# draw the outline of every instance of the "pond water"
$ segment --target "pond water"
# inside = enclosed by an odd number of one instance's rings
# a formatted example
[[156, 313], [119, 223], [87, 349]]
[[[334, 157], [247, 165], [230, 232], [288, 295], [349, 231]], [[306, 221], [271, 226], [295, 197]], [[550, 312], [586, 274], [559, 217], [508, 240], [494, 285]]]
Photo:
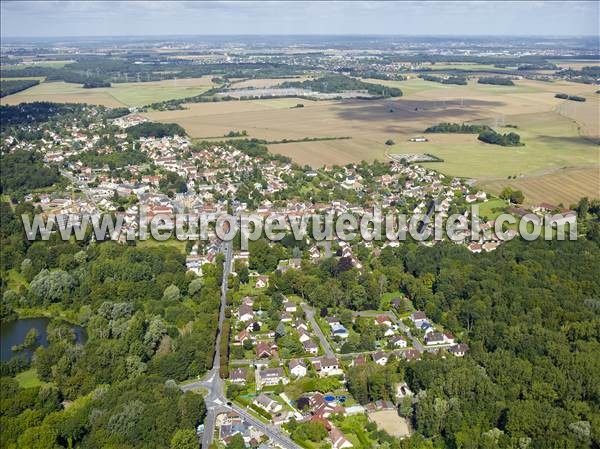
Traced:
[[[47, 327], [51, 320], [45, 317], [37, 318], [25, 318], [5, 323], [0, 326], [0, 361], [5, 362], [15, 355], [24, 354], [31, 356], [31, 351], [26, 350], [18, 352], [13, 352], [12, 349], [13, 346], [22, 344], [28, 331], [34, 327], [40, 335], [39, 342], [41, 346], [48, 346], [47, 335]], [[72, 324], [71, 326], [75, 333], [77, 343], [85, 343], [87, 336], [84, 328]]]

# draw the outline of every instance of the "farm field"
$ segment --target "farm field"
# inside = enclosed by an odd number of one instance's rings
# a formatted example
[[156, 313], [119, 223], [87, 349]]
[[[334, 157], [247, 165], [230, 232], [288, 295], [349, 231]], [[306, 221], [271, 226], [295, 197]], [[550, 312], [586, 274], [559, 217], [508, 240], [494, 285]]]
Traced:
[[578, 201], [581, 197], [586, 196], [590, 198], [600, 198], [600, 166], [588, 168], [571, 168], [559, 169], [553, 172], [534, 176], [512, 179], [486, 181], [479, 183], [481, 187], [497, 195], [503, 188], [508, 186], [522, 191], [525, 196], [525, 204], [532, 205], [547, 202], [557, 205], [561, 203], [566, 207]]
[[[294, 98], [194, 104], [187, 105], [187, 110], [153, 112], [145, 114], [152, 120], [179, 123], [194, 137], [223, 135], [230, 130], [247, 130], [250, 137], [272, 140], [333, 136], [352, 136], [351, 140], [284, 144], [270, 147], [273, 151], [290, 156], [299, 163], [319, 166], [325, 164], [342, 164], [365, 159], [384, 158], [386, 151], [400, 153], [418, 152], [434, 154], [446, 160], [434, 167], [450, 175], [486, 179], [533, 173], [554, 168], [598, 163], [599, 148], [581, 137], [576, 123], [554, 111], [562, 102], [554, 97], [556, 91], [568, 91], [589, 96], [595, 87], [570, 83], [545, 83], [526, 80], [510, 87], [478, 85], [473, 82], [468, 86], [452, 86], [415, 79], [398, 82], [383, 82], [411, 92], [399, 99], [364, 101], [355, 100], [315, 102]], [[518, 148], [508, 148], [484, 144], [473, 135], [429, 135], [430, 142], [422, 143], [409, 142], [410, 137], [422, 134], [426, 127], [444, 121], [489, 123], [505, 133], [513, 129], [499, 126], [509, 124], [517, 125], [526, 145]], [[390, 148], [383, 144], [392, 138], [397, 144]], [[306, 107], [293, 109], [295, 103], [303, 103]], [[586, 113], [594, 120], [591, 107]]]
[[286, 78], [278, 78], [256, 79], [251, 79], [235, 81], [232, 82], [231, 87], [232, 89], [251, 88], [264, 88], [276, 86], [284, 82], [299, 82], [307, 80], [313, 78], [308, 76], [298, 76], [300, 77]]
[[572, 121], [553, 112], [505, 116], [505, 123], [516, 125], [518, 129], [496, 126], [486, 119], [480, 122], [491, 125], [500, 132], [505, 133], [515, 131], [521, 135], [521, 140], [525, 145], [518, 147], [505, 147], [487, 144], [478, 140], [475, 134], [454, 135], [450, 134], [436, 134], [426, 135], [431, 141], [424, 143], [406, 143], [396, 152], [401, 153], [418, 152], [413, 148], [419, 148], [420, 152], [427, 152], [442, 158], [444, 162], [431, 164], [432, 168], [452, 176], [464, 176], [481, 180], [511, 176], [520, 176], [545, 172], [560, 167], [587, 166], [600, 164], [600, 148], [578, 134], [577, 125]]
[[168, 80], [153, 82], [127, 83], [115, 83], [109, 88], [85, 89], [77, 84], [58, 82], [43, 83], [27, 90], [3, 98], [2, 104], [17, 104], [22, 102], [43, 101], [66, 102], [78, 102], [103, 105], [109, 107], [130, 106], [137, 107], [156, 102], [172, 99], [184, 98], [200, 94], [214, 86], [208, 77], [188, 79]]
[[[352, 139], [270, 145], [270, 150], [290, 157], [298, 163], [319, 166], [386, 158], [388, 153], [430, 153], [443, 159], [442, 163], [431, 163], [431, 167], [448, 175], [474, 178], [480, 182], [507, 185], [507, 176], [518, 176], [517, 183], [534, 176], [531, 199], [549, 194], [551, 188], [537, 189], [538, 177], [562, 168], [594, 168], [600, 166], [600, 147], [593, 142], [600, 141], [599, 96], [595, 94], [596, 86], [560, 81], [551, 83], [531, 80], [517, 80], [515, 86], [479, 85], [473, 78], [467, 86], [445, 85], [413, 77], [405, 81], [364, 80], [403, 89], [404, 97], [369, 101], [355, 100], [314, 101], [297, 98], [288, 98], [187, 104], [184, 110], [150, 112], [145, 114], [150, 120], [181, 124], [192, 137], [201, 138], [222, 136], [232, 130], [246, 130], [251, 138], [274, 140], [348, 136]], [[110, 88], [84, 89], [78, 85], [63, 83], [44, 83], [2, 99], [2, 104], [14, 104], [26, 101], [84, 102], [109, 106], [138, 106], [171, 98], [180, 98], [199, 94], [212, 86], [211, 77], [158, 82], [117, 84]], [[421, 135], [426, 128], [439, 122], [485, 123], [502, 132], [518, 131], [525, 146], [509, 148], [479, 142], [476, 135], [430, 134], [427, 142], [409, 142], [410, 137]], [[572, 186], [574, 191], [561, 197], [568, 198], [583, 193], [594, 196], [594, 192], [582, 188], [568, 177], [563, 177], [562, 190]], [[283, 79], [244, 80], [234, 86], [264, 86], [280, 83]], [[587, 97], [584, 103], [561, 100], [553, 96], [559, 92]], [[389, 138], [396, 142], [392, 147], [384, 144]], [[553, 197], [546, 196], [544, 200], [551, 202]], [[304, 108], [293, 108], [301, 102]], [[505, 125], [518, 126], [516, 130]]]

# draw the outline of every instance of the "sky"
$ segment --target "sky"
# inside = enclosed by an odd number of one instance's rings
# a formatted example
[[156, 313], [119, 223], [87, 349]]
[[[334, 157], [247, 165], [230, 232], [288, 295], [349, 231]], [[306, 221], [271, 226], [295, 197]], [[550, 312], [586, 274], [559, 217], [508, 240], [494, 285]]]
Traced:
[[506, 35], [599, 36], [600, 3], [595, 1], [483, 1], [441, 2], [434, 1], [414, 2], [410, 1], [388, 2], [366, 1], [338, 2], [266, 1], [217, 2], [151, 1], [15, 1], [1, 0], [1, 37], [132, 36], [168, 35], [315, 34], [469, 35]]

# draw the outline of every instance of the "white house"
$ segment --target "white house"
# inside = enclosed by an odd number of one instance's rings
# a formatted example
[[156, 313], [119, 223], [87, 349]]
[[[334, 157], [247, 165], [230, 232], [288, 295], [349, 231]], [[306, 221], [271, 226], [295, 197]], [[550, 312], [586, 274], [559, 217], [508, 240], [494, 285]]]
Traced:
[[328, 356], [325, 356], [313, 361], [313, 365], [318, 372], [322, 376], [328, 376], [339, 375], [343, 374], [343, 370], [341, 369], [338, 361], [336, 357]]
[[416, 311], [411, 314], [410, 319], [414, 323], [416, 327], [420, 327], [423, 322], [427, 321], [427, 318], [424, 312], [420, 311]]
[[301, 344], [303, 344], [304, 351], [314, 355], [318, 354], [318, 345], [313, 341], [309, 339]]
[[230, 381], [235, 384], [244, 384], [246, 383], [247, 375], [247, 369], [245, 368], [235, 368], [237, 369], [233, 369], [230, 373]]
[[252, 307], [246, 304], [243, 304], [239, 307], [238, 312], [238, 317], [239, 321], [246, 322], [250, 321], [254, 319], [255, 315], [254, 310], [253, 312]]
[[280, 383], [287, 384], [289, 380], [287, 378], [284, 374], [283, 368], [280, 367], [276, 368], [265, 368], [259, 372], [259, 377], [258, 381], [259, 387], [268, 386], [274, 386]]
[[331, 440], [333, 449], [341, 449], [350, 448], [354, 446], [344, 435], [340, 430], [336, 428], [332, 428], [329, 432], [329, 439]]
[[377, 364], [384, 366], [386, 365], [389, 359], [389, 356], [385, 353], [381, 351], [372, 355], [373, 361]]
[[255, 286], [255, 288], [260, 289], [267, 287], [268, 283], [268, 277], [266, 276], [258, 276]]
[[299, 339], [301, 343], [311, 340], [311, 338], [308, 333], [302, 330], [301, 330], [297, 333], [299, 333]]
[[307, 372], [307, 368], [306, 365], [304, 361], [300, 359], [294, 359], [289, 362], [289, 370], [291, 374], [298, 378], [298, 377], [302, 377], [306, 376]]
[[448, 351], [452, 354], [457, 357], [463, 357], [466, 353], [468, 351], [468, 347], [467, 345], [463, 343], [459, 343], [449, 348]]
[[270, 413], [276, 413], [282, 410], [283, 406], [279, 403], [275, 401], [268, 396], [264, 394], [259, 394], [252, 403], [257, 406]]
[[289, 313], [294, 313], [297, 311], [297, 307], [296, 304], [290, 301], [288, 301], [283, 304], [284, 308], [285, 311]]
[[407, 347], [407, 341], [403, 338], [400, 336], [395, 336], [389, 340], [392, 346], [400, 348], [404, 348]]

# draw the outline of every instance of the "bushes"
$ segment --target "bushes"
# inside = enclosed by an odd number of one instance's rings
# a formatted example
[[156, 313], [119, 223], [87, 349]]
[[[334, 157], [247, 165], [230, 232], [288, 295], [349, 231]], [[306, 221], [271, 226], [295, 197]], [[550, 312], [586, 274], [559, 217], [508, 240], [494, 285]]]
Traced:
[[85, 82], [82, 87], [87, 89], [94, 88], [104, 88], [111, 87], [111, 83], [110, 82], [100, 81], [92, 81], [88, 82]]
[[555, 93], [555, 98], [564, 99], [573, 101], [584, 102], [586, 101], [586, 98], [580, 96], [574, 95], [568, 95], [564, 93], [557, 93], [556, 95]]
[[229, 370], [228, 366], [229, 354], [229, 341], [231, 329], [229, 320], [224, 320], [220, 343], [220, 358], [219, 362], [220, 366], [220, 376], [225, 379], [229, 377]]
[[431, 127], [430, 127], [425, 130], [426, 133], [451, 133], [474, 134], [481, 133], [491, 129], [488, 125], [475, 125], [452, 123], [440, 123]]
[[483, 77], [478, 79], [478, 83], [481, 84], [502, 85], [505, 86], [514, 86], [514, 82], [509, 78], [503, 77]]
[[467, 85], [467, 79], [463, 77], [452, 76], [445, 78], [438, 76], [422, 74], [418, 77], [426, 81], [437, 82], [443, 84]]
[[486, 143], [488, 143], [503, 146], [518, 146], [522, 145], [520, 142], [520, 137], [517, 133], [511, 132], [507, 134], [501, 134], [491, 129], [483, 131], [479, 134], [478, 139]]

